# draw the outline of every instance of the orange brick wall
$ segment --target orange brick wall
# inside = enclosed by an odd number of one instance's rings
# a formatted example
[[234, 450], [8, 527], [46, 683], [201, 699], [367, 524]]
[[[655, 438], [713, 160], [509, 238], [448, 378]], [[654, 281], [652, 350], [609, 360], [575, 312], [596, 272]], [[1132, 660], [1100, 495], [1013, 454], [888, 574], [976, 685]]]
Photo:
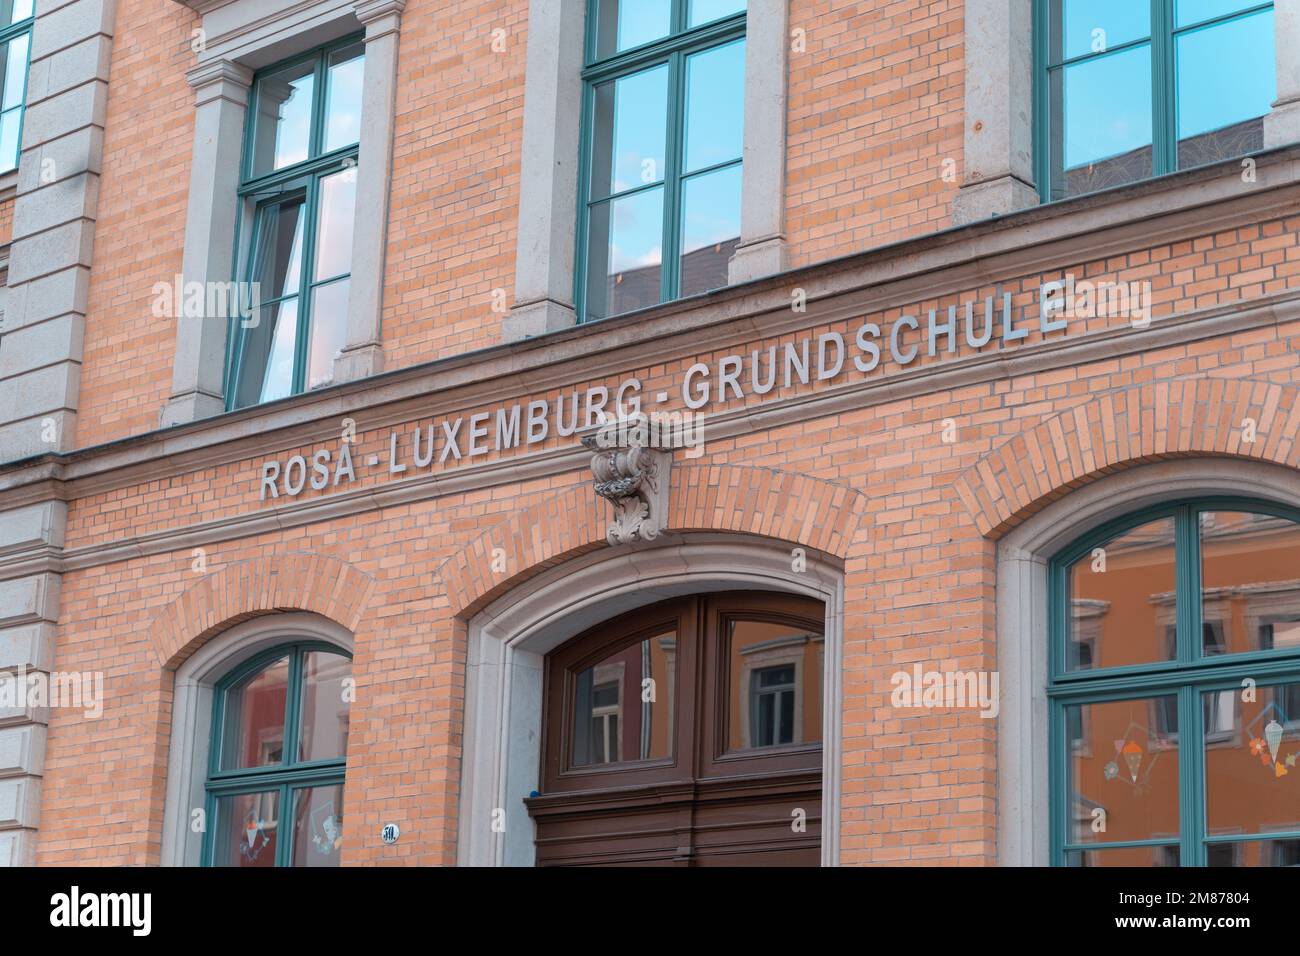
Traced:
[[[513, 301], [527, 15], [524, 1], [409, 0], [402, 22], [382, 334], [387, 368], [400, 368], [498, 344], [503, 316], [492, 310], [494, 289]], [[943, 159], [961, 160], [962, 91], [960, 2], [792, 0], [790, 28], [804, 30], [805, 51], [790, 53], [787, 222], [792, 264], [813, 263], [945, 227], [956, 182], [943, 181]], [[181, 267], [193, 129], [193, 95], [184, 76], [195, 60], [188, 44], [199, 19], [178, 4], [123, 0], [118, 11], [77, 434], [78, 448], [155, 430], [171, 387], [175, 323], [151, 316], [154, 282], [169, 281]], [[505, 30], [506, 52], [491, 50], [495, 30]]]
[[8, 245], [12, 240], [14, 200], [12, 198], [4, 202], [0, 202], [0, 246]]

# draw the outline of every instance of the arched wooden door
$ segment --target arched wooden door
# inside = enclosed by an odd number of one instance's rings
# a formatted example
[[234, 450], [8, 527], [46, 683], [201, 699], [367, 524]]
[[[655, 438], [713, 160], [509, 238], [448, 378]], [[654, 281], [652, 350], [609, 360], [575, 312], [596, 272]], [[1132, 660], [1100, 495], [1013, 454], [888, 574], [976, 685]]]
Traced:
[[525, 801], [537, 828], [537, 865], [705, 865], [816, 866], [820, 861], [824, 639], [824, 605], [812, 599], [757, 592], [737, 592], [676, 600], [640, 609], [591, 629], [547, 656], [544, 698], [542, 793]]

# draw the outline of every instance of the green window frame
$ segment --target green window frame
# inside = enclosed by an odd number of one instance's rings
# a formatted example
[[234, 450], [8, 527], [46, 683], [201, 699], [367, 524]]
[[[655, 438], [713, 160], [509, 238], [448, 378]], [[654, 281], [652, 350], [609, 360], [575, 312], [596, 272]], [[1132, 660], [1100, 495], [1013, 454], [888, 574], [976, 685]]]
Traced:
[[[1282, 519], [1300, 525], [1300, 511], [1260, 500], [1232, 497], [1214, 497], [1182, 501], [1137, 512], [1103, 525], [1059, 552], [1049, 564], [1049, 748], [1051, 863], [1066, 866], [1069, 854], [1087, 851], [1167, 848], [1166, 857], [1185, 866], [1205, 866], [1210, 857], [1248, 841], [1300, 840], [1300, 828], [1211, 834], [1207, 820], [1206, 745], [1222, 744], [1222, 732], [1205, 732], [1206, 713], [1220, 711], [1224, 697], [1202, 698], [1203, 694], [1217, 692], [1241, 693], [1248, 678], [1260, 689], [1300, 682], [1300, 647], [1204, 655], [1204, 603], [1202, 599], [1202, 512], [1239, 512]], [[1169, 717], [1152, 699], [1168, 696], [1176, 701], [1177, 731], [1173, 732], [1177, 748], [1178, 833], [1153, 835], [1150, 839], [1074, 841], [1070, 839], [1077, 794], [1070, 791], [1070, 761], [1077, 751], [1076, 738], [1088, 745], [1088, 729], [1078, 705], [1149, 700], [1153, 724]], [[1069, 567], [1120, 535], [1162, 519], [1172, 520], [1174, 535], [1174, 654], [1172, 660], [1089, 669], [1069, 669], [1069, 653], [1071, 605]], [[1286, 730], [1292, 734], [1300, 716], [1287, 714]]]
[[[1179, 0], [1132, 0], [1133, 5], [1150, 2], [1149, 30], [1139, 36], [1125, 37], [1101, 50], [1069, 51], [1062, 37], [1064, 13], [1054, 17], [1053, 10], [1064, 11], [1067, 0], [1035, 0], [1033, 13], [1034, 57], [1034, 129], [1035, 170], [1041, 202], [1052, 202], [1231, 158], [1240, 158], [1263, 148], [1262, 124], [1245, 130], [1256, 118], [1236, 120], [1237, 135], [1201, 148], [1199, 156], [1191, 147], [1191, 140], [1228, 133], [1234, 126], [1189, 137], [1186, 160], [1180, 164], [1178, 65], [1181, 44], [1213, 30], [1273, 12], [1274, 2], [1210, 2], [1199, 19], [1190, 19], [1197, 7], [1188, 2], [1186, 23], [1178, 23]], [[1053, 84], [1066, 70], [1096, 64], [1108, 58], [1141, 52], [1149, 47], [1151, 95], [1151, 144], [1115, 157], [1097, 158], [1095, 165], [1108, 165], [1127, 156], [1135, 160], [1144, 148], [1150, 150], [1150, 172], [1111, 170], [1096, 182], [1071, 191], [1056, 178], [1065, 179], [1064, 116], [1054, 116]], [[1267, 54], [1270, 65], [1275, 60], [1271, 28]], [[1275, 99], [1275, 75], [1270, 76], [1273, 93], [1267, 100]]]
[[[220, 846], [224, 820], [219, 819], [218, 799], [226, 797], [273, 792], [278, 795], [278, 821], [274, 866], [289, 867], [294, 858], [295, 795], [309, 789], [343, 785], [345, 779], [346, 756], [323, 760], [301, 761], [294, 759], [300, 742], [304, 659], [310, 652], [320, 652], [352, 660], [351, 654], [336, 646], [318, 640], [279, 644], [254, 656], [237, 667], [219, 681], [214, 690], [212, 724], [205, 792], [205, 827], [200, 861], [204, 867], [220, 866], [216, 855], [226, 847]], [[222, 760], [225, 744], [227, 696], [229, 692], [281, 659], [288, 660], [281, 764], [260, 767], [222, 770]]]
[[[257, 319], [253, 326], [241, 316], [229, 317], [225, 383], [226, 409], [232, 410], [302, 393], [329, 381], [312, 386], [307, 378], [317, 294], [333, 286], [347, 292], [351, 278], [351, 262], [346, 271], [316, 276], [319, 229], [323, 206], [322, 183], [341, 172], [355, 185], [360, 139], [334, 149], [327, 149], [330, 85], [328, 81], [331, 56], [361, 44], [360, 62], [364, 62], [364, 34], [355, 34], [258, 71], [251, 84], [245, 123], [236, 245], [236, 274], [241, 308], [255, 307]], [[309, 128], [305, 159], [267, 172], [255, 171], [259, 101], [270, 78], [301, 66], [309, 66], [312, 85]], [[257, 399], [248, 394], [253, 381], [244, 382], [251, 350], [262, 346], [253, 342], [255, 329], [269, 319], [270, 309], [283, 309], [287, 304], [294, 308], [292, 379], [282, 393], [263, 398], [263, 386], [259, 386]], [[282, 295], [251, 297], [264, 244], [273, 226], [272, 217], [284, 209], [295, 206], [301, 241], [297, 254], [296, 286]], [[333, 331], [346, 333], [346, 294], [341, 319]], [[275, 341], [265, 345], [273, 350]]]
[[[743, 168], [743, 157], [738, 149], [734, 157], [687, 170], [685, 166], [687, 84], [687, 60], [693, 55], [745, 41], [747, 12], [742, 2], [741, 9], [693, 27], [689, 25], [697, 2], [703, 10], [709, 6], [708, 0], [663, 0], [655, 9], [666, 9], [669, 26], [666, 36], [602, 57], [597, 51], [604, 25], [600, 21], [602, 10], [613, 10], [618, 0], [588, 0], [583, 78], [583, 103], [574, 302], [580, 324], [633, 311], [642, 306], [612, 311], [591, 302], [592, 214], [600, 207], [663, 189], [658, 298], [655, 305], [681, 298], [681, 251], [683, 244], [683, 197], [689, 182], [724, 170]], [[662, 66], [667, 68], [667, 114], [662, 177], [629, 188], [608, 190], [608, 195], [592, 195], [598, 87]], [[734, 106], [743, 120], [743, 100]]]
[[31, 38], [35, 17], [35, 0], [0, 0], [0, 47], [0, 175], [17, 169], [21, 150], [22, 131], [25, 114], [25, 99], [28, 82]]

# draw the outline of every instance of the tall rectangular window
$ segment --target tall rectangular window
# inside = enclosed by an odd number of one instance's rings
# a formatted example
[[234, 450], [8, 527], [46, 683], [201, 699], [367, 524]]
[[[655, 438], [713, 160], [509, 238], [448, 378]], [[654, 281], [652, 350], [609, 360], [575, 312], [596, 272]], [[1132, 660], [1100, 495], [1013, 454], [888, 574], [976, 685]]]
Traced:
[[360, 130], [364, 43], [354, 37], [258, 74], [251, 91], [241, 189], [241, 237], [240, 276], [252, 314], [236, 321], [228, 364], [227, 401], [229, 408], [246, 407], [331, 384], [334, 360], [345, 343]]
[[34, 20], [34, 0], [0, 0], [0, 174], [12, 171], [18, 166], [30, 50], [31, 33]]
[[1276, 96], [1273, 3], [1254, 0], [1038, 0], [1037, 172], [1044, 201], [1057, 200], [1250, 153], [1263, 148], [1263, 120]]
[[745, 0], [592, 0], [589, 9], [580, 236], [577, 300], [583, 321], [616, 315], [727, 285], [728, 262], [740, 238], [744, 99]]

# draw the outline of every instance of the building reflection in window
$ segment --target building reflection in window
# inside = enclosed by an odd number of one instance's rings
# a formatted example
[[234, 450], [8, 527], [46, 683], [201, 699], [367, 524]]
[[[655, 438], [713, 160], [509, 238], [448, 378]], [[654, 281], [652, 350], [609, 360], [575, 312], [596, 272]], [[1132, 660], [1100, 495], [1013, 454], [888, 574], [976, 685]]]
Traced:
[[571, 766], [578, 767], [660, 759], [672, 757], [674, 674], [677, 634], [669, 632], [627, 646], [575, 675], [572, 694], [573, 730], [573, 750]]

